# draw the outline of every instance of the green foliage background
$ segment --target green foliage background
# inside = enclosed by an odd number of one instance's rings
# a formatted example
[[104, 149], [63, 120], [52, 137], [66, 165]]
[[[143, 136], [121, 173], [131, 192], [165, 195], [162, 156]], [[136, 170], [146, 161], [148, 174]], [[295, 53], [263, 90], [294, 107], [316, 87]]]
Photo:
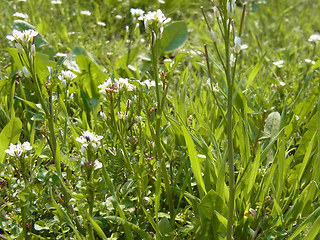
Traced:
[[[21, 202], [31, 201], [27, 213], [32, 239], [86, 239], [86, 224], [91, 223], [97, 238], [106, 239], [152, 239], [155, 235], [159, 239], [224, 239], [226, 235], [228, 188], [226, 125], [225, 121], [227, 86], [200, 9], [203, 5], [214, 30], [218, 33], [210, 1], [168, 0], [164, 1], [118, 0], [62, 1], [60, 6], [44, 0], [8, 1], [1, 3], [0, 18], [0, 130], [0, 179], [5, 184], [0, 190], [0, 235], [9, 238], [22, 238]], [[320, 33], [319, 1], [266, 0], [262, 1], [248, 1], [242, 40], [249, 47], [242, 51], [238, 63], [234, 100], [234, 132], [236, 183], [235, 239], [317, 239], [320, 228], [319, 182], [320, 178], [320, 130], [319, 45], [308, 41], [310, 34]], [[167, 29], [159, 51], [160, 71], [168, 74], [169, 87], [166, 104], [161, 122], [161, 139], [175, 207], [175, 225], [171, 224], [165, 187], [158, 172], [153, 135], [155, 98], [154, 90], [144, 88], [135, 93], [127, 92], [117, 98], [117, 106], [113, 105], [98, 92], [97, 86], [110, 77], [143, 80], [153, 78], [148, 44], [150, 40], [142, 24], [136, 29], [129, 8], [139, 8], [149, 11], [160, 9], [177, 23]], [[59, 152], [57, 159], [61, 162], [62, 176], [52, 160], [52, 153], [48, 145], [44, 128], [49, 129], [44, 111], [35, 105], [40, 101], [32, 81], [23, 77], [17, 51], [5, 36], [11, 33], [13, 28], [26, 27], [27, 22], [42, 35], [37, 40], [36, 73], [44, 84], [48, 78], [47, 66], [53, 66], [57, 73], [64, 68], [74, 69], [78, 66], [78, 76], [68, 92], [74, 96], [65, 103], [63, 85], [54, 79], [54, 121]], [[104, 137], [102, 141], [103, 148], [97, 156], [103, 164], [103, 168], [94, 172], [96, 200], [94, 204], [94, 216], [87, 215], [87, 194], [80, 164], [79, 144], [74, 140], [85, 130], [91, 130]], [[20, 175], [5, 160], [4, 151], [11, 141], [14, 145], [19, 137], [20, 142], [29, 141], [34, 148], [30, 174], [33, 191], [25, 192]], [[104, 120], [99, 115], [100, 103], [107, 114], [126, 111], [128, 98], [132, 101], [130, 105], [128, 119]], [[207, 44], [213, 81], [220, 89], [215, 93], [207, 83], [209, 77], [202, 44]], [[238, 1], [235, 16], [236, 30], [240, 23], [242, 1]], [[12, 16], [17, 11], [28, 15], [25, 23]], [[278, 69], [272, 62], [284, 59], [284, 66]], [[69, 203], [65, 203], [63, 197], [65, 188], [70, 194]], [[68, 54], [64, 63], [57, 53]], [[91, 16], [81, 15], [82, 10], [90, 10]], [[308, 64], [305, 59], [312, 59], [316, 64]], [[139, 125], [136, 116], [142, 116], [143, 120]], [[42, 92], [46, 98], [48, 94], [43, 85]], [[222, 49], [222, 39], [220, 35], [218, 45]], [[98, 21], [104, 22], [106, 26], [97, 25]]]

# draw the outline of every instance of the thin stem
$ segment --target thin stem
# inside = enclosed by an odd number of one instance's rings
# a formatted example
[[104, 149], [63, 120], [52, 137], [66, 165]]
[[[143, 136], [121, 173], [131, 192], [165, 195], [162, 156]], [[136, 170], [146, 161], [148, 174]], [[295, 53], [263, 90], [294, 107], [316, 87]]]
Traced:
[[228, 90], [227, 114], [227, 129], [228, 151], [229, 175], [229, 192], [228, 213], [227, 236], [227, 240], [232, 240], [233, 238], [234, 211], [235, 186], [234, 165], [234, 160], [233, 137], [232, 138], [233, 127], [233, 81], [231, 77], [230, 54], [230, 20], [229, 23], [225, 22], [224, 27], [225, 25], [225, 41], [226, 63], [226, 70], [225, 72], [227, 80]]
[[[156, 40], [152, 39], [151, 52], [152, 50], [152, 62], [154, 78], [156, 85], [157, 108], [156, 115], [156, 119], [155, 136], [154, 134], [155, 140], [157, 160], [159, 161], [163, 179], [165, 186], [166, 194], [168, 199], [170, 215], [170, 221], [172, 226], [176, 225], [175, 224], [175, 220], [174, 205], [171, 188], [169, 181], [169, 177], [167, 172], [165, 159], [163, 156], [161, 141], [161, 119], [164, 106], [164, 98], [162, 102], [161, 99], [159, 84], [158, 67], [158, 62], [157, 45], [154, 41]], [[152, 38], [155, 38], [154, 37], [152, 33]], [[165, 98], [165, 95], [162, 97]]]

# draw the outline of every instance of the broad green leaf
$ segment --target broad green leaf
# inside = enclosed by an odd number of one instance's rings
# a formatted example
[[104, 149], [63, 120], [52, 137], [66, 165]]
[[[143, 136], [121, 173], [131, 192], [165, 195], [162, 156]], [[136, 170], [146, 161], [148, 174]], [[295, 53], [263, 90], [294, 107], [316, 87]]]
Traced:
[[280, 115], [278, 112], [273, 112], [269, 114], [266, 120], [266, 122], [264, 128], [264, 132], [272, 139], [278, 134], [280, 127], [281, 116]]
[[316, 236], [319, 235], [320, 231], [320, 216], [318, 216], [318, 217], [313, 224], [310, 229], [307, 236], [306, 235], [305, 240], [312, 240], [316, 239]]
[[178, 22], [173, 22], [165, 27], [163, 33], [159, 46], [159, 51], [160, 53], [165, 52], [169, 52], [179, 48], [180, 47], [184, 44], [187, 39], [188, 35], [188, 29], [186, 23], [182, 21], [176, 21]]
[[11, 119], [9, 123], [4, 127], [0, 134], [0, 164], [2, 164], [4, 160], [6, 155], [5, 151], [9, 146], [10, 143], [15, 144], [17, 143], [20, 137], [21, 132], [22, 128], [22, 124], [19, 118], [14, 118], [16, 119]]
[[199, 205], [199, 210], [200, 216], [202, 219], [206, 219], [211, 220], [215, 214], [214, 210], [215, 211], [219, 213], [219, 214], [223, 216], [227, 214], [227, 207], [225, 203], [221, 197], [213, 190], [210, 190], [201, 201]]

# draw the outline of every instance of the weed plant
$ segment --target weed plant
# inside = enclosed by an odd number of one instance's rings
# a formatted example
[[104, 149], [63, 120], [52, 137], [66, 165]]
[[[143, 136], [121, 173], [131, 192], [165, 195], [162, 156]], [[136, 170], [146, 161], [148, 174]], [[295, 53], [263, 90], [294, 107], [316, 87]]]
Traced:
[[319, 239], [320, 225], [319, 185], [320, 175], [320, 106], [319, 69], [320, 19], [316, 17], [320, 9], [320, 1], [286, 0], [244, 1], [224, 0], [205, 1], [79, 0], [9, 0], [2, 3], [0, 26], [1, 36], [0, 45], [0, 239], [240, 239]]

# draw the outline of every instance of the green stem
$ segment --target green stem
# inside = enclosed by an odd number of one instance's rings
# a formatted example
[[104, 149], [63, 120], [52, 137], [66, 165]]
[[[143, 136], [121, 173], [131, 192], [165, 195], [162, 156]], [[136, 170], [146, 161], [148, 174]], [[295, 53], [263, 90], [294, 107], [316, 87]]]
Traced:
[[233, 117], [233, 80], [230, 73], [231, 69], [230, 62], [230, 20], [229, 23], [225, 22], [225, 37], [226, 67], [226, 72], [225, 70], [227, 80], [228, 88], [227, 116], [227, 132], [228, 148], [229, 182], [229, 192], [228, 213], [227, 236], [227, 240], [232, 240], [233, 238], [234, 211], [235, 185], [234, 166], [234, 158], [233, 139], [232, 135], [233, 129], [233, 125], [232, 121]]
[[[167, 172], [165, 159], [163, 156], [161, 141], [161, 119], [164, 106], [164, 98], [161, 102], [161, 97], [159, 85], [158, 66], [158, 62], [157, 45], [154, 38], [152, 39], [152, 44], [151, 48], [152, 54], [152, 63], [154, 79], [156, 84], [157, 111], [156, 112], [156, 119], [155, 136], [154, 134], [155, 139], [156, 153], [157, 159], [160, 164], [160, 168], [165, 186], [166, 193], [169, 205], [170, 217], [170, 221], [172, 226], [176, 225], [175, 224], [175, 220], [174, 205], [171, 188], [169, 180], [168, 172]], [[153, 38], [153, 34], [152, 37]]]
[[27, 225], [26, 211], [26, 207], [24, 203], [22, 202], [21, 210], [22, 220], [23, 233], [24, 239], [27, 239], [25, 240], [29, 239]]

